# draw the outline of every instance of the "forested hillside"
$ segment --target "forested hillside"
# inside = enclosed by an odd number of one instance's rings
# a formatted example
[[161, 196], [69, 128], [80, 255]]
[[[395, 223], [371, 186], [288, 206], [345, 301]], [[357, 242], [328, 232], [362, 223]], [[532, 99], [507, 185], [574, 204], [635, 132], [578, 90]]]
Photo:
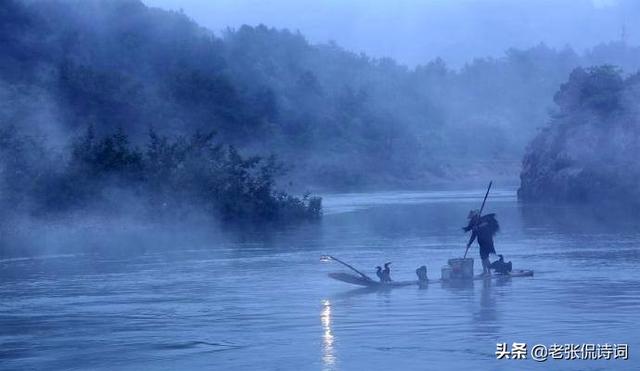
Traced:
[[[76, 145], [91, 127], [98, 141], [117, 134], [127, 138], [127, 149], [140, 158], [150, 145], [149, 133], [167, 137], [167, 143], [182, 143], [192, 136], [215, 132], [214, 143], [235, 148], [239, 156], [277, 156], [287, 174], [267, 183], [291, 189], [351, 189], [390, 187], [417, 187], [438, 181], [457, 181], [477, 172], [511, 172], [504, 164], [518, 163], [526, 144], [546, 121], [554, 92], [574, 67], [612, 62], [630, 72], [640, 66], [640, 49], [617, 43], [601, 45], [581, 54], [568, 48], [557, 50], [541, 45], [527, 50], [508, 50], [502, 59], [475, 59], [459, 70], [449, 69], [442, 60], [428, 61], [412, 69], [388, 59], [374, 59], [347, 51], [334, 44], [312, 45], [298, 32], [246, 26], [217, 35], [200, 27], [183, 14], [150, 8], [136, 0], [53, 0], [31, 1], [7, 0], [0, 3], [0, 125], [21, 143], [38, 143], [38, 150], [28, 150], [30, 160], [48, 168], [37, 174], [57, 172], [73, 163]], [[38, 160], [38, 151], [47, 159], [60, 158], [50, 164]], [[4, 161], [17, 155], [5, 148]], [[4, 178], [15, 176], [5, 170]]]

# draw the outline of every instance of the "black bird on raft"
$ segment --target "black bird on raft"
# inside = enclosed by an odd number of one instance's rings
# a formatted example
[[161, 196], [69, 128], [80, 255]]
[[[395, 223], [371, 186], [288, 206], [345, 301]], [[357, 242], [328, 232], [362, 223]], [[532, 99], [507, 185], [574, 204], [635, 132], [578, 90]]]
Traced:
[[383, 282], [390, 282], [392, 281], [390, 275], [390, 269], [389, 264], [390, 266], [391, 262], [388, 262], [384, 264], [384, 269], [382, 272], [383, 278]]
[[380, 282], [384, 282], [384, 277], [381, 266], [376, 266], [376, 274], [380, 281]]
[[427, 272], [427, 267], [424, 265], [416, 269], [416, 274], [420, 283], [423, 283], [428, 281]]
[[512, 262], [510, 261], [506, 263], [504, 262], [504, 258], [501, 254], [497, 256], [499, 256], [499, 260], [495, 261], [490, 264], [489, 268], [494, 270], [497, 273], [503, 274], [507, 274], [511, 272], [512, 270]]

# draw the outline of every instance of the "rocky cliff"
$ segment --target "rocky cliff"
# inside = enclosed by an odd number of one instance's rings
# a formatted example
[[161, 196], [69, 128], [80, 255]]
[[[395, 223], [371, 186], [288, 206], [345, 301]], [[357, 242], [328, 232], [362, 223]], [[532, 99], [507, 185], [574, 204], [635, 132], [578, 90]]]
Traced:
[[614, 205], [629, 205], [640, 206], [640, 73], [624, 77], [619, 70], [611, 66], [601, 66], [587, 69], [578, 68], [572, 72], [567, 82], [562, 85], [554, 97], [556, 107], [550, 115], [550, 121], [547, 127], [543, 128], [529, 145], [522, 162], [521, 183], [518, 195], [521, 200], [572, 203], [608, 203]]

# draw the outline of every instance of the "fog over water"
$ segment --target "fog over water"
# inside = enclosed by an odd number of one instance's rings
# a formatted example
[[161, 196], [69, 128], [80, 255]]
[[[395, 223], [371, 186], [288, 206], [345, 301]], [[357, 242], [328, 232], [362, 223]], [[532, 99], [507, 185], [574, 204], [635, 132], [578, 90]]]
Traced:
[[144, 0], [147, 5], [171, 9], [180, 9], [201, 24], [215, 31], [230, 27], [236, 28], [244, 24], [254, 25], [263, 24], [273, 27], [298, 30], [312, 42], [323, 43], [333, 40], [345, 48], [378, 57], [391, 57], [407, 65], [423, 64], [439, 56], [452, 66], [459, 67], [476, 57], [501, 56], [506, 49], [513, 47], [527, 48], [542, 42], [555, 48], [570, 45], [580, 51], [602, 42], [617, 41], [623, 38], [634, 44], [640, 43], [640, 27], [636, 21], [640, 16], [640, 5], [634, 0], [526, 0], [519, 1], [499, 0], [478, 1], [468, 0], [429, 0], [425, 1], [403, 0], [390, 2], [385, 0], [319, 1], [274, 0], [270, 1], [240, 0], [209, 1], [204, 0]]
[[[640, 106], [640, 1], [630, 0], [398, 0], [304, 0], [0, 0], [0, 370], [377, 370], [609, 370], [639, 370], [640, 262]], [[439, 280], [447, 259], [462, 257], [469, 236], [463, 232], [469, 211], [480, 207], [489, 180], [493, 185], [483, 213], [496, 213], [501, 228], [495, 239], [495, 249], [517, 268], [535, 271], [532, 277], [495, 277], [455, 283]], [[628, 344], [630, 360], [562, 361], [496, 360], [496, 342], [538, 344]], [[345, 272], [342, 265], [320, 261], [323, 254], [335, 255], [375, 278], [375, 267], [390, 261], [394, 281], [416, 280], [415, 269], [425, 264], [431, 281], [427, 287], [364, 289], [328, 278], [329, 272]], [[478, 246], [469, 251], [480, 274]]]
[[[522, 370], [558, 369], [569, 370], [637, 370], [639, 364], [634, 352], [640, 345], [640, 336], [635, 330], [640, 308], [640, 282], [636, 273], [640, 257], [636, 248], [640, 242], [640, 225], [629, 220], [606, 227], [582, 211], [557, 207], [522, 208], [516, 203], [514, 190], [499, 189], [489, 202], [487, 212], [496, 212], [503, 228], [496, 238], [498, 252], [514, 262], [514, 267], [535, 269], [535, 277], [473, 281], [461, 286], [433, 283], [423, 289], [413, 286], [390, 290], [370, 291], [328, 279], [326, 273], [345, 270], [340, 264], [320, 262], [321, 254], [331, 253], [372, 275], [375, 265], [392, 260], [392, 277], [397, 280], [415, 279], [414, 268], [425, 263], [429, 277], [437, 279], [445, 260], [462, 255], [466, 238], [461, 229], [466, 211], [481, 202], [482, 189], [463, 191], [396, 193], [392, 192], [327, 196], [327, 214], [322, 223], [276, 233], [266, 240], [205, 243], [184, 242], [118, 257], [101, 254], [76, 254], [0, 260], [0, 369], [186, 370], [205, 369], [235, 370], [260, 369], [349, 370], [378, 369], [433, 370], [459, 370], [463, 369]], [[539, 344], [628, 343], [630, 360], [565, 361], [495, 360], [496, 342]], [[476, 247], [470, 252], [479, 267]]]

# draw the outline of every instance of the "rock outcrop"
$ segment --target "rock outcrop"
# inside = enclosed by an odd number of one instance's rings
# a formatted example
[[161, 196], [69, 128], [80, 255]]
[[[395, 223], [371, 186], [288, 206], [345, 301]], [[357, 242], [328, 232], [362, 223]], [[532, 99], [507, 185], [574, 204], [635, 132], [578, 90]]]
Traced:
[[528, 146], [522, 163], [521, 180], [518, 196], [522, 201], [538, 201], [568, 203], [590, 203], [640, 206], [640, 73], [624, 78], [618, 70], [610, 65], [586, 69], [576, 68], [554, 97], [557, 109], [551, 116], [550, 122]]

